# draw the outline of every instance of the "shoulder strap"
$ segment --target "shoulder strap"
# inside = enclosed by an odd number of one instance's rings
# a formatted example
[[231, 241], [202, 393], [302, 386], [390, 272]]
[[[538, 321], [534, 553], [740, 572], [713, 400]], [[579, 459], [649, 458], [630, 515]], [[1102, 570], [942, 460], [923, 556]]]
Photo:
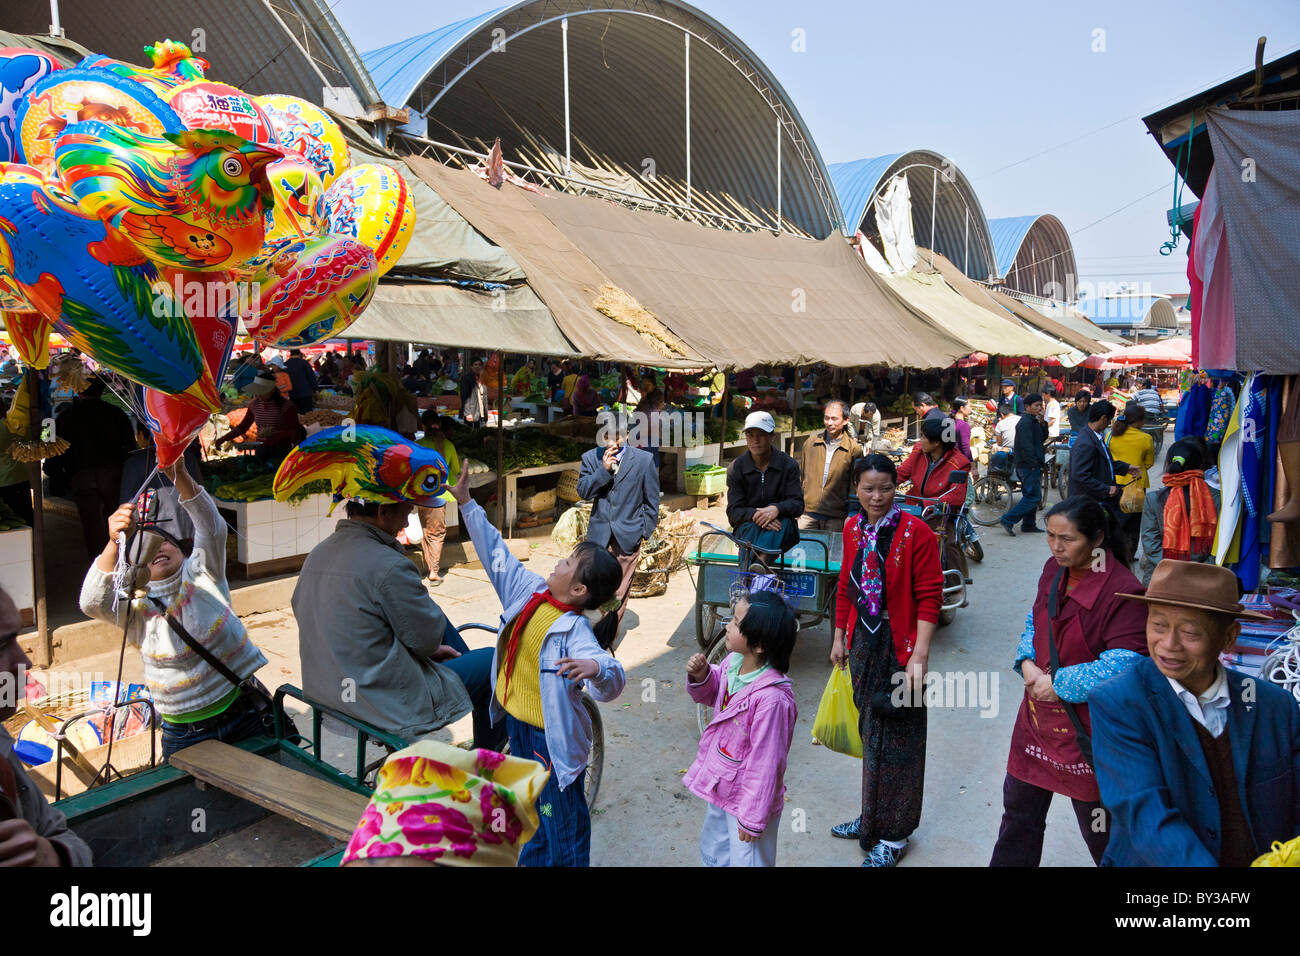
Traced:
[[[1048, 642], [1050, 667], [1054, 675], [1059, 669], [1059, 657], [1054, 634], [1053, 620], [1057, 615], [1059, 608], [1060, 587], [1065, 568], [1059, 568], [1051, 586], [1048, 605]], [[1078, 745], [1085, 760], [1091, 768], [1093, 764], [1091, 737], [1085, 730], [1074, 704], [1060, 699], [1061, 704], [1067, 715], [1075, 731]]]
[[248, 679], [239, 677], [225, 664], [194, 638], [175, 616], [170, 613], [163, 602], [157, 598], [150, 595], [149, 600], [158, 610], [181, 640], [234, 686], [242, 688]]

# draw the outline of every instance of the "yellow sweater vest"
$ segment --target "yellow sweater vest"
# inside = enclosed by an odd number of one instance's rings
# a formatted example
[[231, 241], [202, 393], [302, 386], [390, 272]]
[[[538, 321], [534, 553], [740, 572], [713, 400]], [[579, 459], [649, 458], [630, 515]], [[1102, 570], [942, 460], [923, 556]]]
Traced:
[[544, 723], [540, 690], [540, 657], [543, 644], [550, 628], [565, 612], [549, 603], [542, 603], [534, 612], [523, 632], [512, 672], [507, 687], [505, 654], [501, 655], [496, 685], [496, 699], [510, 715], [535, 727], [544, 729]]

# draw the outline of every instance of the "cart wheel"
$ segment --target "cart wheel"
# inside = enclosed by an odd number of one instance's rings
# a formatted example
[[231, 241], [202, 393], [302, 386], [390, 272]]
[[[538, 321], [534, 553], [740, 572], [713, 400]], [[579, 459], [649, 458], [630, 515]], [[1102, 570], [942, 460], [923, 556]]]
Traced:
[[1061, 500], [1065, 500], [1069, 495], [1067, 487], [1068, 481], [1068, 470], [1062, 469], [1059, 475], [1057, 486]]
[[1012, 506], [1012, 490], [1010, 484], [1004, 478], [993, 476], [986, 476], [975, 483], [972, 493], [972, 497], [969, 512], [971, 519], [982, 526], [993, 526]]
[[[710, 647], [706, 655], [706, 660], [710, 666], [720, 663], [727, 655], [724, 635], [719, 635]], [[705, 704], [697, 704], [697, 732], [701, 736], [711, 720], [713, 715], [713, 707]]]
[[584, 784], [584, 795], [589, 809], [595, 805], [603, 773], [603, 766], [605, 754], [605, 743], [602, 717], [595, 702], [588, 694], [584, 693], [580, 699], [592, 723], [592, 744], [588, 759]]
[[695, 610], [695, 626], [697, 643], [703, 649], [708, 649], [716, 636], [722, 621], [718, 606], [705, 603], [697, 599]]
[[977, 539], [971, 539], [964, 549], [967, 556], [972, 560], [976, 562], [982, 562], [984, 557], [984, 551], [981, 542]]

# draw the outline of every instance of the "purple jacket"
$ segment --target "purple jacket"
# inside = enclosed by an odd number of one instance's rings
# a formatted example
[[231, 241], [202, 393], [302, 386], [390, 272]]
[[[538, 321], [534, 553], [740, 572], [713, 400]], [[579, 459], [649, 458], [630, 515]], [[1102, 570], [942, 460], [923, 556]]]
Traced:
[[687, 682], [688, 691], [695, 702], [714, 705], [714, 717], [703, 733], [696, 759], [682, 781], [689, 791], [737, 818], [741, 826], [753, 834], [761, 834], [770, 820], [782, 811], [784, 804], [784, 777], [797, 711], [790, 678], [771, 668], [735, 694], [725, 712], [721, 709], [728, 658], [713, 668], [701, 684]]

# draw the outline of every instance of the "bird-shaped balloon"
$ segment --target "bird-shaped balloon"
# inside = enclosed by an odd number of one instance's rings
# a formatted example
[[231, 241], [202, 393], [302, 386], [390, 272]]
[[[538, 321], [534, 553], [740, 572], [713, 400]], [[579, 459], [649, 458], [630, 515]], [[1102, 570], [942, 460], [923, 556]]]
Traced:
[[426, 507], [441, 507], [446, 503], [438, 496], [445, 486], [448, 472], [446, 461], [436, 450], [415, 444], [397, 433], [379, 426], [343, 425], [323, 430], [309, 437], [290, 452], [278, 469], [273, 484], [273, 496], [282, 502], [308, 482], [329, 479], [334, 490], [335, 503], [344, 498], [355, 497], [386, 503], [409, 502]]
[[109, 226], [80, 212], [74, 200], [52, 183], [33, 182], [27, 177], [0, 183], [0, 287], [6, 294], [6, 311], [42, 313], [76, 347], [100, 363], [141, 384], [169, 394], [186, 393], [206, 407], [219, 408], [221, 403], [189, 319], [157, 268]]
[[260, 252], [264, 238], [264, 215], [275, 202], [265, 175], [265, 165], [284, 157], [278, 147], [254, 144], [223, 130], [194, 130], [154, 137], [96, 121], [70, 125], [57, 141], [55, 162], [64, 187], [82, 208], [123, 233], [147, 258], [162, 266], [207, 271], [238, 268]]

